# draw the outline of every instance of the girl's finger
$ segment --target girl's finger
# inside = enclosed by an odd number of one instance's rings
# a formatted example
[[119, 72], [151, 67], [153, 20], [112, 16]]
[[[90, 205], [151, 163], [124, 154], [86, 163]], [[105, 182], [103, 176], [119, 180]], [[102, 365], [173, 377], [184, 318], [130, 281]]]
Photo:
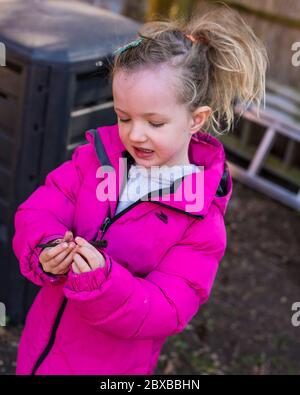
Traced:
[[68, 256], [72, 258], [72, 254], [70, 254], [74, 251], [75, 247], [75, 244], [72, 246], [71, 242], [66, 249], [65, 249], [53, 258], [52, 261], [54, 267], [60, 266]]
[[[74, 256], [74, 252], [75, 251], [70, 251], [66, 257], [59, 265], [55, 267], [55, 271], [59, 274], [62, 272], [65, 272], [68, 267], [70, 266], [73, 261]], [[74, 250], [74, 248], [72, 249]]]
[[80, 274], [80, 271], [75, 261], [74, 263], [73, 261], [72, 265], [72, 269], [74, 273]]
[[69, 242], [73, 240], [73, 235], [72, 231], [66, 231], [64, 238], [64, 241], [69, 241]]
[[85, 239], [81, 237], [77, 236], [75, 239], [75, 242], [81, 247], [86, 247], [95, 252], [95, 253], [99, 251], [91, 244]]
[[45, 249], [45, 257], [47, 261], [51, 260], [52, 259], [62, 252], [66, 250], [68, 247], [68, 243], [64, 242], [63, 242], [54, 247], [49, 247]]
[[97, 269], [100, 265], [100, 256], [92, 250], [89, 248], [85, 246], [79, 247], [81, 246], [77, 246], [76, 251], [80, 254], [86, 259], [91, 269], [93, 270]]
[[[104, 267], [105, 265], [105, 259], [103, 255], [97, 248], [88, 242], [88, 241], [81, 237], [78, 236], [74, 239], [77, 244], [77, 248], [86, 248], [92, 251], [94, 255], [89, 254], [87, 257], [90, 265], [93, 270], [94, 270], [99, 267]], [[81, 250], [84, 251], [89, 251], [87, 250]]]
[[75, 253], [73, 258], [75, 263], [77, 264], [78, 268], [79, 269], [81, 273], [91, 271], [91, 269], [87, 262], [77, 253]]
[[62, 275], [67, 273], [69, 270], [70, 269], [66, 268], [63, 270], [52, 272], [52, 274], [58, 275]]

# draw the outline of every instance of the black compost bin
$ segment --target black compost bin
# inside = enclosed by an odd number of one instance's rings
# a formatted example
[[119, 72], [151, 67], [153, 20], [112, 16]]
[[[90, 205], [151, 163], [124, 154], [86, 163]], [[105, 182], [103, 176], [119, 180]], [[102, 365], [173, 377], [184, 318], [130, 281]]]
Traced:
[[99, 126], [114, 124], [117, 120], [113, 107], [111, 86], [108, 79], [108, 67], [113, 59], [113, 50], [136, 37], [140, 24], [120, 15], [88, 5], [77, 2], [57, 1], [38, 2], [34, 1], [1, 1], [0, 6], [0, 42], [4, 43], [6, 51], [6, 66], [0, 67], [0, 265], [1, 269], [0, 282], [0, 301], [6, 304], [7, 313], [13, 323], [22, 323], [38, 289], [21, 275], [18, 262], [12, 251], [11, 241], [14, 231], [13, 219], [17, 206], [22, 202], [42, 183], [49, 172], [70, 157], [77, 146], [85, 142], [84, 135], [86, 130]]

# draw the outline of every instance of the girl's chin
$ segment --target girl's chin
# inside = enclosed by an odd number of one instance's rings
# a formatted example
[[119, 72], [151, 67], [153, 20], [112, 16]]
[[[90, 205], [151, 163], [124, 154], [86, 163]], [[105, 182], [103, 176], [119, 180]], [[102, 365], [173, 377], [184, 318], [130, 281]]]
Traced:
[[146, 168], [151, 168], [153, 166], [159, 166], [153, 161], [136, 159], [136, 165], [142, 166]]

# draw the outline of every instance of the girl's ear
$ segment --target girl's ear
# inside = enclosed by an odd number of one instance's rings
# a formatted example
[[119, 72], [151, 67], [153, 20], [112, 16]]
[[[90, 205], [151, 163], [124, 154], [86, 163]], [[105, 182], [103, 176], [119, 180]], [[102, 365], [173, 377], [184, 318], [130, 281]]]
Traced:
[[190, 129], [190, 133], [193, 134], [197, 132], [204, 124], [211, 114], [212, 112], [211, 108], [208, 106], [200, 106], [202, 107], [198, 107], [192, 114], [192, 120]]

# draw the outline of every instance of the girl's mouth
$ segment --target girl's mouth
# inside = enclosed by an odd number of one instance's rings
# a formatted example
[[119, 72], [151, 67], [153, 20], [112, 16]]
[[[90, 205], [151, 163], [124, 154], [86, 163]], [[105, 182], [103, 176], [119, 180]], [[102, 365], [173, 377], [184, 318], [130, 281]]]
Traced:
[[133, 147], [135, 152], [136, 156], [143, 159], [148, 158], [150, 158], [154, 153], [154, 151], [152, 150], [141, 149], [139, 148]]

